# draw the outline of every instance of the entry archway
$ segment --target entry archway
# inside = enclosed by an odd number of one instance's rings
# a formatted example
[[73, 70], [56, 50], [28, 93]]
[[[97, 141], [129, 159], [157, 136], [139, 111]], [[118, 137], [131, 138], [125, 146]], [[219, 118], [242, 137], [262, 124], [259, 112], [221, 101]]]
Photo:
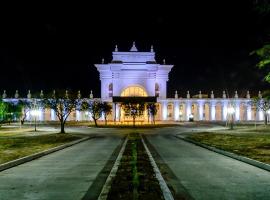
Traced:
[[137, 85], [133, 86], [130, 86], [126, 88], [121, 92], [121, 96], [126, 97], [138, 96], [138, 97], [142, 96], [140, 97], [144, 97], [148, 96], [147, 93], [143, 87], [139, 86], [135, 86]]

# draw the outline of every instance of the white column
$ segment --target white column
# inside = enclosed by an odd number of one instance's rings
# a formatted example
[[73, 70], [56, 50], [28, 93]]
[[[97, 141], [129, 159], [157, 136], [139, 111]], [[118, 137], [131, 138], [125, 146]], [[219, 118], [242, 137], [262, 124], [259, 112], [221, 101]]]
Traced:
[[225, 121], [227, 120], [227, 113], [228, 103], [224, 101], [223, 103], [222, 101], [222, 120]]
[[76, 121], [81, 121], [81, 112], [78, 110], [76, 110]]
[[199, 101], [198, 104], [199, 118], [199, 120], [203, 120], [203, 104], [204, 102]]
[[264, 115], [262, 110], [259, 110], [258, 113], [258, 119], [259, 121], [263, 121], [264, 119]]
[[246, 118], [247, 116], [247, 121], [252, 120], [252, 112], [251, 105], [249, 104], [247, 104], [247, 113], [246, 111], [247, 115]]
[[167, 108], [167, 102], [163, 102], [162, 105], [162, 118], [163, 120], [167, 120], [168, 111]]
[[45, 109], [41, 108], [40, 109], [40, 116], [38, 116], [39, 120], [40, 121], [44, 121], [45, 117]]
[[174, 119], [175, 121], [179, 121], [179, 102], [174, 102]]
[[116, 106], [116, 114], [115, 112], [116, 116], [116, 121], [119, 121], [120, 119], [120, 114], [121, 110], [119, 105], [117, 103]]
[[210, 119], [211, 121], [215, 121], [216, 119], [216, 102], [211, 102], [209, 106], [210, 110]]
[[185, 111], [186, 117], [187, 122], [189, 119], [189, 117], [191, 113], [191, 102], [187, 101], [186, 104], [185, 108], [186, 106], [186, 113]]
[[238, 121], [240, 120], [240, 103], [238, 102], [236, 102], [235, 107], [235, 120]]
[[55, 112], [52, 108], [51, 111], [51, 120], [54, 121], [56, 120], [56, 117]]

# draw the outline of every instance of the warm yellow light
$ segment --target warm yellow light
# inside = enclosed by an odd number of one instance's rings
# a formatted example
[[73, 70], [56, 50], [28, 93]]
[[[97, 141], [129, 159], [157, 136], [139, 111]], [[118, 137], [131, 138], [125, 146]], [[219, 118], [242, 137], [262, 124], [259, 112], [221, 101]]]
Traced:
[[127, 88], [122, 91], [121, 96], [127, 97], [130, 96], [147, 96], [147, 95], [146, 91], [142, 88], [137, 86], [131, 86]]

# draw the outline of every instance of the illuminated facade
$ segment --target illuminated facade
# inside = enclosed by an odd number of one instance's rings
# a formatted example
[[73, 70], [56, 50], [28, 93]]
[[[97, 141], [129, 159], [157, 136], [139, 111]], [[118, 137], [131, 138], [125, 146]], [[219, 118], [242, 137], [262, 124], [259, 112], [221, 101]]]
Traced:
[[[244, 98], [239, 98], [236, 91], [233, 98], [228, 98], [225, 92], [221, 93], [220, 97], [216, 98], [212, 91], [209, 96], [202, 94], [200, 90], [198, 95], [193, 96], [187, 91], [184, 97], [180, 97], [176, 90], [174, 98], [167, 98], [167, 87], [168, 75], [174, 65], [167, 65], [164, 59], [162, 64], [158, 64], [155, 59], [155, 53], [152, 46], [149, 52], [139, 52], [134, 42], [130, 50], [126, 52], [118, 51], [117, 45], [112, 54], [113, 60], [109, 63], [105, 63], [103, 58], [101, 64], [94, 64], [100, 74], [101, 88], [101, 98], [93, 98], [92, 91], [90, 95], [90, 100], [106, 101], [113, 103], [113, 110], [111, 115], [107, 118], [112, 121], [121, 122], [128, 120], [123, 113], [123, 109], [121, 109], [121, 104], [112, 102], [113, 97], [157, 97], [157, 103], [158, 112], [155, 120], [164, 121], [187, 121], [192, 118], [196, 121], [228, 121], [228, 111], [232, 106], [234, 109], [234, 120], [239, 121], [246, 121], [263, 120], [264, 116], [262, 111], [257, 111], [250, 103], [250, 95], [248, 91]], [[44, 121], [57, 120], [54, 111], [41, 108], [37, 120]], [[82, 121], [92, 119], [87, 112], [74, 111], [67, 120], [73, 120]], [[5, 90], [2, 97], [6, 101], [16, 101], [20, 98], [17, 90], [13, 98], [7, 98]], [[147, 122], [147, 116], [143, 115], [141, 119]], [[30, 90], [26, 98], [31, 99]], [[31, 120], [30, 113], [27, 119]], [[40, 97], [42, 98], [43, 92], [41, 91]], [[261, 97], [260, 91], [258, 96]]]

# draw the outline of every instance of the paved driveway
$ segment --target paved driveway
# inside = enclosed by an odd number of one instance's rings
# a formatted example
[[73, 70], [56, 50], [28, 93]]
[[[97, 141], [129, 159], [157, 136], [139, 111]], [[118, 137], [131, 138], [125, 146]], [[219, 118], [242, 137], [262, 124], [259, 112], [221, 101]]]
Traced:
[[101, 137], [89, 140], [65, 149], [13, 168], [2, 172], [0, 172], [0, 200], [37, 199], [52, 199], [59, 200], [63, 199], [68, 200], [68, 199], [72, 200], [81, 199], [84, 195], [95, 179], [100, 171], [101, 171], [114, 150], [121, 142], [121, 137], [114, 136], [114, 137], [106, 136], [108, 137]]
[[165, 162], [173, 172], [181, 183], [187, 190], [190, 195], [195, 199], [270, 199], [270, 173], [261, 169], [213, 152], [175, 138], [173, 135], [182, 131], [188, 131], [185, 129], [171, 128], [157, 129], [153, 134], [147, 136], [148, 139]]

